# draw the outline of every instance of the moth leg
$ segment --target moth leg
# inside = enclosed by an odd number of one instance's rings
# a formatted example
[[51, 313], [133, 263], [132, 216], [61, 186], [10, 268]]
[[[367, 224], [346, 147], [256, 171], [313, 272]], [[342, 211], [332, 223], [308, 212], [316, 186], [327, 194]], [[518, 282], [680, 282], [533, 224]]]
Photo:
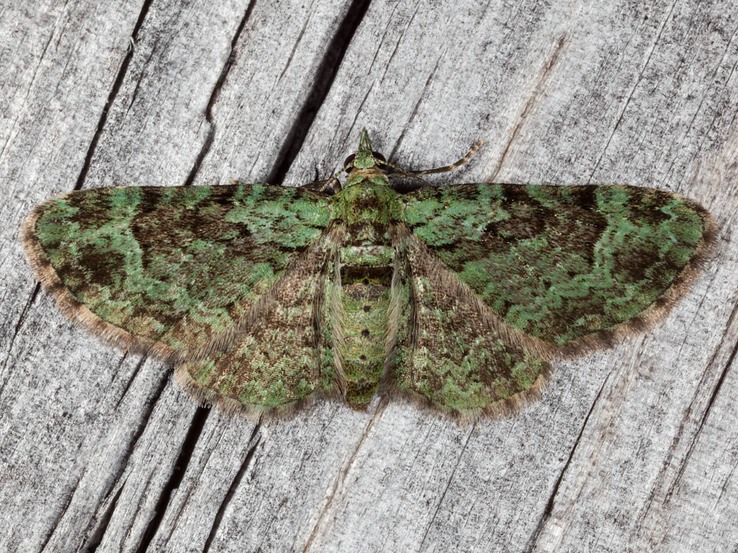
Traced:
[[321, 180], [317, 180], [313, 182], [302, 185], [300, 188], [306, 189], [311, 191], [328, 195], [333, 195], [338, 193], [343, 189], [339, 180], [335, 175], [327, 179]]

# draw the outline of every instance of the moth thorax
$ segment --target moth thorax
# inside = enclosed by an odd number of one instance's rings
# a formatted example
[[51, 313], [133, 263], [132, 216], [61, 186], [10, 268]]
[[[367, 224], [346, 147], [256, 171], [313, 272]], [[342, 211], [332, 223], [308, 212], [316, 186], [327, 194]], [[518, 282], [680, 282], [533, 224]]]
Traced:
[[346, 188], [341, 192], [337, 200], [335, 218], [339, 219], [351, 226], [359, 224], [371, 224], [377, 226], [385, 226], [401, 218], [402, 210], [396, 192], [385, 184], [373, 182], [369, 180], [362, 181]]

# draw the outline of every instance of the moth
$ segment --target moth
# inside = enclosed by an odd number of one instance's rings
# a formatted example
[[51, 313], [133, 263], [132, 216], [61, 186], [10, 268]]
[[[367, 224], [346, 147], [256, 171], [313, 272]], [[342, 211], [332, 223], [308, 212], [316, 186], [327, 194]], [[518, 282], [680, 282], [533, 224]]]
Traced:
[[317, 398], [336, 398], [354, 409], [366, 409], [374, 398], [406, 398], [455, 417], [471, 418], [509, 413], [540, 393], [554, 359], [610, 345], [619, 335], [644, 328], [664, 314], [694, 279], [715, 237], [715, 225], [706, 210], [687, 198], [661, 190], [623, 186], [544, 186], [486, 183], [418, 187], [403, 194], [390, 179], [450, 170], [466, 162], [474, 151], [452, 166], [416, 172], [399, 169], [374, 150], [364, 129], [357, 151], [344, 163], [344, 184], [336, 176], [322, 185], [297, 188], [260, 184], [178, 187], [118, 187], [71, 192], [39, 205], [23, 224], [22, 239], [28, 259], [43, 287], [54, 296], [61, 311], [110, 343], [171, 361], [178, 381], [197, 401], [244, 413], [281, 413]]

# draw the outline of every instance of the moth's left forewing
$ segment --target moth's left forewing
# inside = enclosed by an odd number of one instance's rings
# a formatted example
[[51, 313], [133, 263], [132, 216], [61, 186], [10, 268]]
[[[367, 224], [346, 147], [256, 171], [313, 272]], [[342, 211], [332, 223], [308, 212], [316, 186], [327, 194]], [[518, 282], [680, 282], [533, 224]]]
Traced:
[[604, 345], [623, 332], [644, 327], [663, 316], [694, 279], [715, 240], [715, 225], [707, 211], [689, 199], [664, 191], [626, 186], [539, 186], [484, 183], [422, 189], [403, 196], [408, 227], [451, 272], [510, 325], [554, 345], [564, 354]]
[[609, 344], [616, 335], [648, 326], [665, 313], [696, 277], [715, 239], [715, 226], [709, 214], [695, 202], [668, 192], [624, 186], [531, 186], [483, 183], [421, 189], [402, 195], [405, 222], [396, 229], [396, 245], [399, 274], [397, 292], [393, 281], [398, 329], [392, 364], [388, 362], [389, 391], [418, 400], [453, 415], [468, 419], [484, 414], [496, 415], [514, 411], [539, 393], [549, 373], [549, 359]]

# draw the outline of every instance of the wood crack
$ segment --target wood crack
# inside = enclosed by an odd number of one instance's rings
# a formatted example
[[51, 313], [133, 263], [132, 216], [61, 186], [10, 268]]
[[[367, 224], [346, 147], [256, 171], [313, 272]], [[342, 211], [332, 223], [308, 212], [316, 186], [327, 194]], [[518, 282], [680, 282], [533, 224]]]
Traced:
[[41, 546], [38, 551], [42, 552], [46, 549], [51, 539], [54, 535], [60, 522], [64, 517], [79, 487], [79, 484], [82, 478], [82, 475], [78, 475], [70, 492], [65, 499], [64, 504], [59, 513], [55, 518], [53, 522], [49, 525], [49, 529]]
[[148, 524], [142, 540], [136, 551], [140, 553], [145, 553], [159, 529], [172, 495], [178, 488], [190, 463], [191, 459], [204, 427], [210, 413], [210, 409], [205, 407], [198, 407], [194, 415], [169, 478], [162, 490], [158, 501], [154, 509], [155, 515]]
[[352, 467], [359, 452], [372, 429], [386, 407], [387, 402], [381, 400], [370, 420], [365, 427], [359, 440], [351, 455], [345, 465], [339, 472], [326, 502], [319, 514], [316, 522], [302, 550], [303, 553], [307, 552], [310, 548], [337, 494], [339, 489], [343, 487], [346, 478]]
[[531, 553], [534, 549], [549, 519], [550, 519], [557, 494], [581, 441], [595, 407], [598, 405], [603, 392], [612, 375], [612, 369], [608, 374], [598, 392], [584, 420], [576, 439], [569, 452], [568, 457], [555, 482], [543, 512], [529, 541], [524, 551], [526, 553]]
[[652, 46], [648, 52], [646, 59], [638, 74], [637, 78], [626, 99], [603, 149], [594, 166], [587, 181], [587, 185], [592, 182], [595, 173], [599, 167], [608, 149], [614, 135], [624, 117], [626, 111], [638, 87], [643, 79], [644, 74], [659, 43], [664, 30], [671, 17], [678, 0], [675, 0], [659, 29], [656, 37]]
[[736, 342], [726, 363], [713, 389], [707, 404], [700, 420], [698, 427], [693, 436], [686, 453], [680, 464], [675, 478], [665, 496], [663, 503], [668, 503], [681, 479], [688, 464], [695, 446], [700, 436], [705, 423], [710, 414], [718, 395], [738, 353], [738, 342]]
[[363, 108], [366, 101], [371, 92], [373, 91], [375, 82], [372, 82], [368, 88], [366, 93], [355, 111], [354, 117], [351, 123], [347, 128], [351, 131], [344, 136], [344, 141], [348, 141], [350, 137], [349, 135], [354, 133], [354, 130], [359, 117], [363, 114]]
[[96, 551], [99, 545], [101, 544], [120, 497], [123, 489], [123, 485], [121, 485], [108, 505], [98, 519], [94, 528], [85, 542], [78, 550], [83, 553], [88, 553]]
[[204, 142], [190, 171], [182, 186], [191, 186], [195, 179], [205, 158], [208, 154], [212, 146], [215, 135], [215, 123], [213, 122], [212, 111], [215, 104], [225, 83], [226, 79], [235, 60], [236, 49], [238, 41], [250, 17], [256, 3], [256, 1], [252, 0], [249, 4], [231, 40], [229, 53], [211, 93], [205, 111], [205, 119], [208, 126], [207, 134]]
[[[131, 434], [131, 438], [128, 445], [121, 454], [117, 472], [110, 480], [111, 484], [104, 493], [105, 501], [125, 471], [132, 454], [149, 421], [154, 408], [167, 385], [170, 378], [162, 378], [159, 385], [148, 404], [147, 408], [140, 418], [140, 423]], [[107, 530], [108, 523], [116, 505], [108, 505], [98, 521], [95, 527], [85, 543], [81, 547], [81, 551], [94, 550], [102, 541]], [[118, 490], [115, 495], [116, 502], [127, 480], [127, 476], [118, 485]], [[144, 364], [147, 358], [143, 356], [136, 369]], [[108, 519], [102, 527], [101, 522], [106, 517]], [[89, 531], [82, 533], [82, 535], [88, 535]]]
[[304, 104], [296, 116], [279, 152], [272, 170], [266, 179], [268, 183], [277, 184], [282, 182], [298, 153], [302, 147], [319, 109], [328, 95], [340, 66], [357, 29], [363, 19], [370, 4], [370, 0], [357, 0], [352, 2], [337, 30], [327, 48], [323, 58], [314, 73], [313, 84], [306, 97]]
[[[134, 368], [133, 373], [126, 383], [126, 384], [118, 400], [114, 406], [114, 410], [118, 409], [126, 396], [129, 390], [131, 385], [137, 376], [141, 368], [145, 362], [148, 358], [144, 354], [139, 360]], [[124, 353], [119, 363], [118, 368], [119, 370], [129, 353], [125, 352]]]
[[279, 88], [281, 81], [291, 64], [304, 36], [307, 29], [311, 21], [311, 17], [307, 17], [301, 29], [299, 34], [294, 42], [293, 47], [283, 68], [278, 78], [276, 79], [274, 87], [271, 89], [270, 93], [275, 93], [275, 88]]
[[[8, 363], [10, 359], [13, 347], [18, 335], [26, 320], [31, 307], [35, 302], [40, 291], [40, 282], [37, 281], [33, 290], [21, 311], [19, 315], [18, 320], [14, 328], [13, 333], [7, 343], [6, 355], [2, 365], [2, 372], [5, 373]], [[7, 381], [3, 381], [0, 385], [0, 395], [1, 397]]]
[[[141, 74], [137, 81], [125, 111], [124, 116], [127, 116], [136, 100], [140, 90], [141, 85], [144, 79], [144, 69], [151, 61], [155, 53], [158, 53], [159, 41], [157, 37], [154, 42], [148, 56], [144, 61], [142, 65]], [[135, 50], [135, 43], [132, 39], [130, 48], [132, 52]]]
[[426, 540], [444, 501], [448, 490], [454, 478], [464, 454], [476, 427], [476, 422], [471, 427], [465, 441], [461, 451], [457, 459], [453, 469], [448, 479], [438, 502], [435, 510], [426, 528], [419, 546], [417, 550], [423, 550]]
[[[107, 122], [109, 111], [119, 92], [125, 79], [129, 66], [134, 54], [134, 49], [129, 47], [118, 71], [112, 87], [102, 110], [96, 129], [88, 147], [84, 162], [73, 189], [80, 190], [84, 184], [85, 180], [90, 168], [92, 159], [95, 152], [103, 130]], [[138, 37], [139, 32], [154, 0], [145, 0], [143, 4], [131, 36], [131, 40], [135, 43]]]
[[441, 61], [444, 57], [447, 51], [447, 47], [444, 48], [437, 59], [433, 69], [426, 80], [423, 90], [414, 106], [412, 111], [407, 121], [403, 127], [393, 149], [392, 149], [387, 159], [394, 160], [396, 153], [404, 139], [408, 130], [418, 113], [420, 105], [422, 104], [425, 94], [439, 67]]
[[[43, 48], [33, 73], [23, 101], [24, 108], [34, 87], [38, 73], [50, 44], [54, 37], [54, 31], [58, 25], [58, 21], [54, 24], [54, 29], [50, 34], [48, 39]], [[0, 159], [4, 156], [6, 150], [13, 138], [13, 131], [16, 127], [22, 113], [23, 109], [17, 111], [17, 115], [14, 119], [9, 131], [7, 134], [7, 139], [0, 150]]]
[[204, 545], [203, 549], [203, 553], [209, 552], [215, 537], [221, 525], [226, 510], [231, 502], [236, 491], [239, 487], [246, 473], [251, 466], [254, 455], [261, 441], [261, 436], [260, 432], [261, 424], [261, 416], [255, 425], [249, 438], [247, 452], [239, 469], [229, 487], [219, 507]]
[[[705, 386], [708, 380], [708, 374], [722, 348], [722, 341], [716, 348], [710, 359], [707, 363], [699, 382], [695, 387], [695, 392], [681, 419], [679, 426], [666, 454], [656, 483], [649, 494], [643, 512], [638, 518], [637, 528], [639, 528], [650, 512], [657, 495], [657, 489], [663, 488], [663, 483], [667, 477], [667, 469], [673, 465], [677, 449], [684, 436], [685, 430], [692, 418], [696, 403], [701, 395], [699, 391]], [[676, 482], [672, 481], [662, 501], [664, 503], [668, 502], [674, 490]], [[726, 324], [726, 329], [730, 328], [738, 311], [738, 307], [735, 307]], [[688, 449], [690, 453], [697, 439], [695, 433]], [[683, 471], [683, 465], [679, 466], [677, 480]], [[697, 308], [699, 313], [704, 301], [704, 297]], [[702, 428], [702, 422], [697, 432]], [[727, 335], [727, 330], [722, 335]], [[708, 287], [712, 288], [712, 282]], [[681, 355], [681, 348], [679, 354]]]
[[517, 117], [511, 133], [505, 144], [496, 169], [489, 180], [495, 182], [503, 166], [511, 147], [527, 119], [531, 111], [531, 109], [540, 98], [542, 93], [546, 86], [555, 66], [557, 65], [560, 55], [567, 41], [567, 34], [563, 33], [559, 38], [541, 73], [531, 94]]
[[[401, 44], [406, 32], [416, 17], [419, 7], [419, 6], [416, 2], [414, 11], [399, 36], [387, 61], [384, 65], [384, 70], [378, 80], [379, 83], [383, 82], [388, 70], [394, 59], [400, 44]], [[396, 5], [391, 14], [393, 17], [397, 6]], [[385, 27], [385, 36], [387, 31], [387, 27]], [[374, 58], [371, 63], [374, 64]], [[382, 40], [384, 40], [384, 36], [383, 34]]]
[[[693, 128], [704, 105], [710, 94], [715, 89], [711, 89], [701, 96], [699, 103], [678, 143], [678, 147], [681, 148], [687, 138], [687, 136]], [[738, 32], [738, 26], [731, 35], [720, 59], [717, 63], [714, 70], [710, 75], [710, 81], [716, 84], [718, 74], [730, 51], [732, 43]], [[738, 63], [731, 67], [729, 74], [722, 80], [720, 92], [724, 91], [727, 87]], [[678, 158], [674, 157], [669, 164], [668, 168], [664, 174], [668, 177], [671, 173]], [[716, 109], [707, 128], [711, 128], [720, 115], [720, 110]], [[678, 189], [681, 189], [681, 184], [685, 181], [683, 176]], [[689, 160], [690, 164], [696, 155], [696, 153]], [[699, 143], [700, 149], [703, 143]], [[686, 177], [686, 171], [684, 176]]]
[[[383, 45], [388, 32], [390, 29], [390, 24], [388, 23], [384, 28], [382, 35], [376, 42], [377, 47], [375, 51], [371, 61], [369, 64], [369, 72], [373, 69], [375, 63], [378, 55], [381, 50], [381, 46]], [[387, 22], [393, 22], [395, 13], [400, 3], [396, 3], [393, 7], [392, 10], [387, 18]], [[361, 110], [357, 110], [358, 113]]]

